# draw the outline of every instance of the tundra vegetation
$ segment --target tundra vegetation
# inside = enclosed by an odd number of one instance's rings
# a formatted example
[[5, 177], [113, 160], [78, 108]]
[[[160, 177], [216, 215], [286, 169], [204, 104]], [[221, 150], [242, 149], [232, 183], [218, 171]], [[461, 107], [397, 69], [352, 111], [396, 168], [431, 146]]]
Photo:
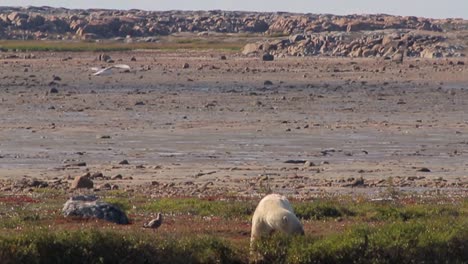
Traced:
[[[116, 204], [125, 210], [133, 223], [129, 225], [118, 225], [96, 220], [66, 220], [61, 214], [61, 208], [67, 197], [66, 192], [49, 189], [39, 189], [26, 195], [0, 196], [0, 256], [3, 263], [247, 263], [249, 259], [249, 244], [251, 216], [259, 199], [239, 197], [215, 197], [193, 198], [179, 197], [150, 199], [146, 197], [133, 194], [129, 195], [122, 191], [112, 191], [100, 193], [103, 200]], [[395, 199], [388, 201], [374, 201], [361, 197], [327, 197], [302, 200], [290, 199], [297, 215], [303, 223], [306, 235], [302, 237], [291, 237], [275, 234], [270, 238], [258, 242], [258, 248], [267, 263], [466, 263], [468, 259], [468, 200], [442, 197], [420, 198], [409, 195], [400, 195]], [[142, 223], [158, 212], [164, 213], [166, 221], [158, 230], [142, 229]]]

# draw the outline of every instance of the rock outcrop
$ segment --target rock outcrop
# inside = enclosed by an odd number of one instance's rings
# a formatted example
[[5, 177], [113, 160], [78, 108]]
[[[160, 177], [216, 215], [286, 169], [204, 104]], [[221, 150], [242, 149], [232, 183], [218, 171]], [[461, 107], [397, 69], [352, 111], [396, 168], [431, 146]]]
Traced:
[[129, 221], [125, 213], [118, 207], [112, 204], [106, 203], [98, 200], [97, 196], [76, 196], [70, 198], [65, 204], [62, 210], [63, 215], [66, 217], [86, 219], [92, 218], [101, 219], [119, 224], [129, 224]]
[[245, 55], [256, 55], [264, 53], [272, 54], [278, 57], [285, 56], [328, 56], [351, 57], [379, 57], [391, 59], [399, 54], [403, 54], [408, 57], [422, 57], [427, 58], [450, 57], [459, 57], [464, 56], [462, 47], [451, 45], [445, 42], [446, 38], [441, 36], [431, 35], [397, 33], [392, 34], [380, 32], [379, 33], [363, 34], [351, 34], [345, 33], [301, 35], [294, 35], [288, 38], [250, 43], [245, 46], [242, 53]]
[[4, 39], [93, 39], [137, 37], [151, 37], [182, 32], [202, 33], [207, 32], [232, 33], [260, 33], [268, 35], [287, 34], [307, 34], [325, 32], [348, 32], [399, 29], [436, 31], [464, 29], [468, 28], [468, 21], [459, 19], [446, 19], [440, 20], [415, 17], [407, 17], [384, 15], [350, 15], [344, 16], [308, 14], [297, 14], [280, 12], [268, 13], [229, 11], [214, 10], [210, 11], [179, 11], [107, 10], [93, 9], [87, 10], [44, 7], [0, 7], [0, 37]]

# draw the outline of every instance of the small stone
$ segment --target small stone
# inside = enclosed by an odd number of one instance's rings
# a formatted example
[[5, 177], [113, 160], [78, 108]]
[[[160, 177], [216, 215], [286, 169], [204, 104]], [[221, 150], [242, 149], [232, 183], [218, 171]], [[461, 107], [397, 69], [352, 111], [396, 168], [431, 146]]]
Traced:
[[101, 54], [98, 56], [98, 60], [101, 61], [107, 62], [111, 61], [111, 57], [109, 55], [105, 54]]
[[134, 58], [133, 56], [130, 60], [130, 61], [135, 62], [136, 60], [135, 56]]
[[103, 184], [100, 188], [102, 190], [111, 190], [111, 184], [107, 183]]
[[104, 178], [104, 177], [103, 173], [99, 172], [97, 172], [93, 173], [90, 177], [92, 179], [100, 178]]
[[97, 135], [96, 138], [99, 139], [109, 139], [112, 137], [109, 135]]
[[428, 168], [424, 167], [422, 168], [421, 168], [417, 171], [422, 172], [430, 172], [432, 171]]
[[123, 178], [124, 177], [120, 174], [114, 176], [110, 179], [113, 180], [122, 180]]
[[227, 57], [224, 55], [223, 55], [219, 58], [222, 60], [227, 60]]
[[269, 86], [273, 85], [273, 82], [269, 80], [265, 80], [264, 83], [265, 86]]
[[121, 165], [128, 165], [129, 164], [128, 160], [123, 160], [118, 163]]
[[184, 63], [183, 65], [183, 69], [187, 69], [191, 66], [187, 63]]
[[71, 184], [70, 188], [73, 189], [82, 189], [80, 188], [92, 189], [94, 184], [93, 185], [93, 181], [88, 178], [87, 175], [83, 175], [85, 176], [76, 176]]
[[55, 94], [59, 92], [57, 88], [51, 88], [49, 91], [50, 94]]
[[263, 61], [272, 61], [274, 60], [274, 56], [271, 54], [267, 53], [263, 55], [262, 58]]
[[61, 77], [57, 76], [54, 75], [53, 77], [53, 81], [61, 81], [62, 80]]

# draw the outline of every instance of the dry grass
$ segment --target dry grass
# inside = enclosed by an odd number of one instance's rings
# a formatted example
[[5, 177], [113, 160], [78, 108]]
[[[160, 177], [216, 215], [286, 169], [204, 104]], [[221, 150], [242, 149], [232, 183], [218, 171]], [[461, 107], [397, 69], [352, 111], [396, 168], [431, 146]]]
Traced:
[[241, 41], [231, 42], [227, 42], [219, 40], [187, 39], [180, 38], [175, 40], [156, 43], [127, 43], [107, 41], [103, 42], [66, 41], [14, 41], [6, 40], [0, 41], [0, 51], [16, 51], [27, 52], [40, 51], [69, 52], [76, 52], [91, 51], [98, 52], [121, 51], [127, 51], [141, 49], [168, 50], [179, 50], [183, 49], [194, 50], [204, 50], [208, 49], [212, 50], [239, 51], [245, 43]]

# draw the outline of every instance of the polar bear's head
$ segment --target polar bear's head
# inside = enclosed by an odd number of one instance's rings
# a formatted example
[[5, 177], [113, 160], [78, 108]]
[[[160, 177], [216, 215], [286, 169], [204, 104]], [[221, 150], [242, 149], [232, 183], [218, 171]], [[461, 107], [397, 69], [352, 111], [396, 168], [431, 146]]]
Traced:
[[304, 235], [304, 230], [302, 225], [299, 220], [294, 214], [294, 213], [289, 212], [282, 217], [282, 225], [283, 231], [287, 233], [287, 234], [291, 234]]

